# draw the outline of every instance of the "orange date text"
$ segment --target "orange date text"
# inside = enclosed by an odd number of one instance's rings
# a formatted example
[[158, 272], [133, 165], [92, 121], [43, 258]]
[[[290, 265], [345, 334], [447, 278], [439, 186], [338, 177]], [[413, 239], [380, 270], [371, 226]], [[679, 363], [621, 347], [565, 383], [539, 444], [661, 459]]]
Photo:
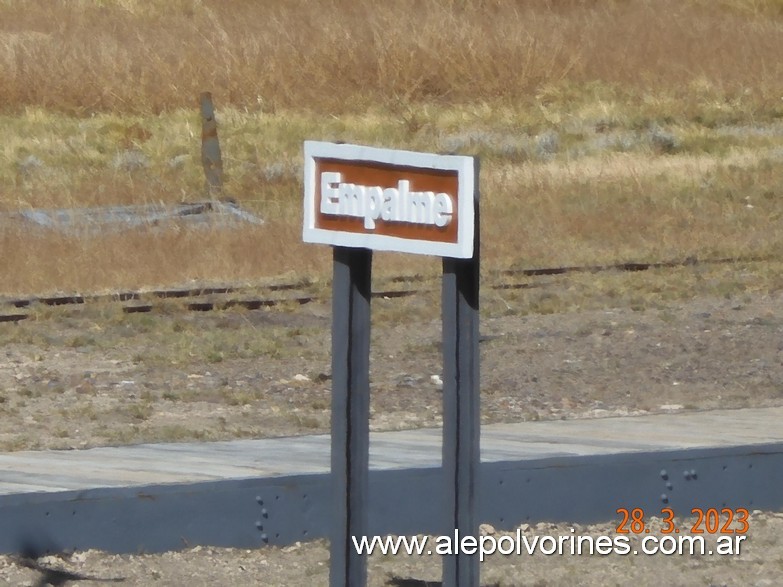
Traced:
[[[692, 534], [746, 534], [749, 529], [749, 511], [744, 508], [693, 508], [690, 513], [695, 517], [693, 522], [684, 526], [679, 526], [675, 520], [674, 511], [670, 508], [664, 508], [652, 515], [662, 518], [660, 532], [664, 534], [674, 534], [684, 532]], [[641, 508], [619, 508], [615, 511], [621, 518], [616, 528], [617, 534], [650, 534], [653, 530], [648, 523], [645, 511]]]

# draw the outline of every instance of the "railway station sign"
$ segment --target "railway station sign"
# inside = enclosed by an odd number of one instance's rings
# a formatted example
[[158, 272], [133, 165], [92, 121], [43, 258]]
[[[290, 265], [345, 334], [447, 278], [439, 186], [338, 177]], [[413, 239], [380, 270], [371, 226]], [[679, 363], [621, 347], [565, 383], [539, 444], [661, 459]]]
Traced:
[[[369, 533], [370, 320], [372, 257], [374, 249], [443, 256], [442, 301], [443, 337], [443, 440], [442, 453], [443, 493], [439, 496], [444, 518], [443, 527], [466, 537], [478, 535], [477, 505], [480, 431], [479, 378], [479, 266], [480, 248], [478, 160], [469, 156], [439, 155], [344, 144], [307, 141], [304, 146], [304, 242], [333, 245], [331, 463], [333, 523], [330, 534], [330, 587], [365, 587], [367, 580], [366, 556], [350, 546]], [[443, 584], [455, 587], [477, 587], [479, 580], [479, 561], [465, 552], [443, 557]]]
[[423, 254], [456, 258], [469, 258], [473, 256], [475, 212], [474, 202], [475, 194], [474, 159], [466, 156], [442, 155], [313, 141], [306, 141], [304, 147], [305, 164], [304, 175], [305, 195], [303, 241], [349, 247]]

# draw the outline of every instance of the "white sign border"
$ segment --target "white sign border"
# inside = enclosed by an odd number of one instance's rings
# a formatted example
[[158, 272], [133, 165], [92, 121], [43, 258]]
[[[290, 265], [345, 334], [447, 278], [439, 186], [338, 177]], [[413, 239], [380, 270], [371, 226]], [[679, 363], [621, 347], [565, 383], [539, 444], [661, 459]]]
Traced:
[[[473, 256], [475, 212], [474, 204], [478, 194], [475, 184], [473, 156], [443, 155], [319, 141], [304, 141], [304, 209], [303, 242], [386, 251], [420, 254], [454, 258], [469, 258]], [[346, 161], [377, 163], [425, 169], [456, 171], [458, 175], [458, 230], [456, 244], [416, 239], [409, 239], [385, 235], [356, 233], [315, 228], [316, 159], [324, 158]]]

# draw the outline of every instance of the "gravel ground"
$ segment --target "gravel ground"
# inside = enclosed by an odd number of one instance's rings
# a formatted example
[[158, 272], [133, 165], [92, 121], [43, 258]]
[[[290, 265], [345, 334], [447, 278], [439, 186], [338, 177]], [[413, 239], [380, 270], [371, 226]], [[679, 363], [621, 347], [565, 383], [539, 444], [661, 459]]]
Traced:
[[[67, 448], [159, 441], [210, 440], [319, 433], [328, 432], [330, 414], [330, 307], [323, 302], [274, 311], [195, 313], [176, 311], [151, 315], [115, 315], [110, 307], [87, 307], [16, 324], [0, 324], [3, 360], [0, 364], [0, 450]], [[684, 302], [650, 304], [643, 309], [617, 308], [521, 315], [516, 310], [522, 301], [489, 299], [482, 320], [481, 360], [482, 422], [493, 422], [615, 416], [683, 410], [783, 405], [783, 294], [745, 295], [741, 298], [698, 297]], [[371, 428], [377, 431], [441, 425], [441, 398], [437, 378], [441, 374], [439, 305], [437, 292], [404, 299], [373, 300]]]
[[[783, 582], [783, 546], [779, 537], [783, 531], [783, 514], [755, 512], [750, 517], [747, 538], [741, 542], [739, 555], [695, 554], [667, 555], [569, 554], [546, 556], [542, 553], [487, 557], [481, 568], [481, 585], [514, 586], [545, 586], [676, 585], [774, 587]], [[37, 564], [49, 573], [30, 568], [14, 557], [0, 556], [0, 580], [10, 585], [29, 586], [39, 585], [42, 577], [56, 578], [52, 570], [66, 571], [85, 578], [66, 582], [71, 587], [120, 580], [126, 586], [202, 586], [227, 585], [240, 586], [265, 585], [277, 587], [328, 584], [328, 544], [323, 540], [281, 548], [243, 550], [196, 547], [189, 550], [158, 555], [113, 555], [95, 551], [43, 557]], [[439, 556], [373, 555], [369, 561], [369, 586], [396, 585], [406, 587], [439, 585], [441, 562]], [[520, 531], [531, 542], [535, 536], [572, 536], [602, 536], [617, 537], [615, 524], [583, 526], [541, 523]], [[640, 540], [632, 536], [629, 542], [631, 548], [640, 551]], [[706, 536], [706, 549], [714, 548], [717, 537]], [[661, 537], [658, 524], [649, 536]]]
[[[104, 306], [58, 311], [17, 324], [0, 324], [4, 359], [0, 366], [0, 449], [79, 447], [145, 441], [214, 439], [326, 432], [329, 420], [329, 305], [315, 302], [300, 308], [250, 312], [189, 313], [171, 310], [151, 316], [124, 315]], [[504, 293], [502, 299], [489, 293], [482, 317], [482, 418], [484, 422], [603, 417], [672, 411], [783, 405], [783, 296], [776, 287], [736, 296], [707, 296], [621, 307], [569, 308], [550, 314], [521, 312], [529, 294]], [[328, 544], [317, 542], [249, 551], [201, 547], [158, 555], [114, 555], [92, 551], [44, 557], [34, 564], [9, 556], [0, 557], [0, 584], [41, 586], [42, 568], [60, 568], [86, 578], [47, 575], [53, 584], [75, 586], [122, 578], [124, 585], [324, 585], [328, 576]], [[739, 556], [571, 556], [492, 556], [482, 566], [482, 583], [489, 585], [777, 585], [783, 583], [783, 514], [756, 512]], [[440, 425], [440, 391], [432, 376], [440, 374], [438, 292], [405, 298], [373, 301], [372, 428], [380, 430]], [[423, 585], [440, 577], [439, 557], [373, 556], [370, 562], [370, 585]], [[570, 525], [543, 523], [525, 530], [527, 535], [570, 535]], [[576, 534], [613, 535], [615, 524], [574, 528]], [[538, 292], [538, 303], [550, 299]]]

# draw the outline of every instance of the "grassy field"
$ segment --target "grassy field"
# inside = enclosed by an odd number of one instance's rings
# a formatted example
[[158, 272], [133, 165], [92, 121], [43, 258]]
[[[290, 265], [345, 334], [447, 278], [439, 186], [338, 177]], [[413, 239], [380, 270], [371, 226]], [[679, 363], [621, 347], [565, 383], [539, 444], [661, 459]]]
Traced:
[[[0, 233], [2, 293], [84, 292], [201, 282], [252, 282], [271, 277], [330, 274], [329, 250], [301, 243], [301, 146], [304, 139], [340, 140], [382, 146], [479, 155], [482, 159], [483, 266], [488, 270], [510, 267], [778, 254], [783, 244], [783, 64], [783, 2], [770, 0], [574, 0], [526, 2], [508, 0], [358, 1], [60, 0], [0, 1], [0, 212], [131, 203], [195, 201], [204, 197], [197, 98], [202, 90], [214, 93], [227, 178], [226, 192], [267, 223], [238, 230], [139, 231], [86, 238], [5, 226]], [[383, 254], [379, 273], [436, 273], [437, 261]]]

